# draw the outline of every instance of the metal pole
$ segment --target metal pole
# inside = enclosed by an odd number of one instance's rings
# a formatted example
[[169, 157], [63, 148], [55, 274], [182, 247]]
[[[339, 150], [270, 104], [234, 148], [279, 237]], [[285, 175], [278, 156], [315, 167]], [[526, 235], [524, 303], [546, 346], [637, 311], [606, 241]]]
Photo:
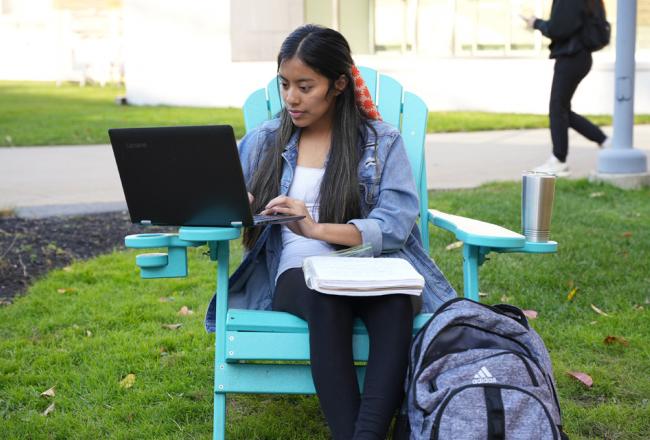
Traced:
[[630, 174], [645, 173], [647, 169], [647, 161], [645, 153], [633, 148], [634, 104], [635, 54], [637, 0], [618, 0], [617, 5], [615, 83], [615, 98], [613, 120], [613, 131], [612, 148], [602, 150], [598, 156], [598, 173], [613, 174]]

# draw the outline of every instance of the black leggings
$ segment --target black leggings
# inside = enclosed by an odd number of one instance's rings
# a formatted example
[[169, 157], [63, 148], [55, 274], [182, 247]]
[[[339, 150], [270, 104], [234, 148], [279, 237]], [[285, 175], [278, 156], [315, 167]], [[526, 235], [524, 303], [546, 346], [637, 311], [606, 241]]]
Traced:
[[571, 100], [580, 82], [588, 73], [592, 66], [592, 57], [589, 51], [581, 51], [571, 56], [561, 56], [556, 59], [549, 106], [549, 118], [554, 157], [565, 163], [568, 153], [568, 128], [571, 127], [583, 136], [601, 145], [607, 137], [598, 127], [582, 116], [571, 110]]
[[[278, 279], [272, 309], [291, 313], [307, 321], [310, 335], [310, 352], [312, 375], [320, 404], [334, 439], [385, 439], [392, 418], [403, 397], [403, 387], [408, 361], [408, 353], [412, 329], [412, 308], [410, 298], [406, 295], [391, 295], [367, 297], [354, 297], [323, 294], [307, 288], [301, 268], [285, 271]], [[370, 342], [370, 351], [366, 371], [363, 394], [360, 393], [352, 355], [352, 325], [356, 315], [362, 319], [368, 331]]]

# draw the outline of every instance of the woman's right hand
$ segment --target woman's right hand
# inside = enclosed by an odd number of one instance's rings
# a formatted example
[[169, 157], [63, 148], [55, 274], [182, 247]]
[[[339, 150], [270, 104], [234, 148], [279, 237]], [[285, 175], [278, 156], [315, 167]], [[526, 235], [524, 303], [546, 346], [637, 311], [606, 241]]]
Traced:
[[249, 203], [250, 204], [252, 205], [254, 201], [255, 198], [254, 197], [249, 191], [247, 194], [248, 195]]

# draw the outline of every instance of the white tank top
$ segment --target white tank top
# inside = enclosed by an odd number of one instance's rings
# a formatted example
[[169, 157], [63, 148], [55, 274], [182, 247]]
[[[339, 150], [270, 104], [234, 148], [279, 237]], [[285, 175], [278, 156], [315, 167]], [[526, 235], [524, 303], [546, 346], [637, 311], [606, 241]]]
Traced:
[[[293, 268], [301, 267], [304, 258], [310, 256], [326, 254], [335, 250], [333, 246], [323, 241], [311, 239], [305, 237], [294, 233], [286, 226], [282, 226], [282, 237], [283, 247], [276, 279], [286, 270]], [[313, 168], [297, 166], [295, 172], [293, 180], [288, 192], [288, 197], [304, 201], [306, 207], [314, 221], [318, 222], [319, 208], [319, 195], [320, 187], [324, 173], [324, 168]]]

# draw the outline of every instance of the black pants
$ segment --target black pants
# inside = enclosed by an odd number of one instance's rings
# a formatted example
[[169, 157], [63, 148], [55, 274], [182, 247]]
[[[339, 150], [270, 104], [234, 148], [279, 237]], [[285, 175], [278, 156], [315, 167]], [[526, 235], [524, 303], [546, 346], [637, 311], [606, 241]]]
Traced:
[[[308, 288], [305, 284], [302, 268], [286, 270], [278, 279], [273, 304], [273, 310], [289, 312], [307, 321], [310, 335], [310, 353], [312, 374], [320, 404], [334, 439], [385, 439], [390, 422], [403, 397], [403, 387], [408, 361], [408, 353], [412, 329], [412, 307], [409, 295], [391, 295], [367, 297], [352, 297], [322, 294]], [[363, 395], [360, 394], [352, 353], [352, 324], [356, 315], [362, 319], [368, 331], [370, 342], [370, 349], [365, 378]]]
[[598, 127], [582, 116], [571, 110], [571, 100], [580, 82], [588, 73], [592, 66], [592, 57], [589, 51], [581, 51], [573, 55], [558, 57], [555, 62], [549, 109], [549, 117], [554, 156], [562, 162], [565, 162], [568, 154], [568, 127], [572, 128], [588, 139], [599, 144], [605, 141], [606, 135]]

